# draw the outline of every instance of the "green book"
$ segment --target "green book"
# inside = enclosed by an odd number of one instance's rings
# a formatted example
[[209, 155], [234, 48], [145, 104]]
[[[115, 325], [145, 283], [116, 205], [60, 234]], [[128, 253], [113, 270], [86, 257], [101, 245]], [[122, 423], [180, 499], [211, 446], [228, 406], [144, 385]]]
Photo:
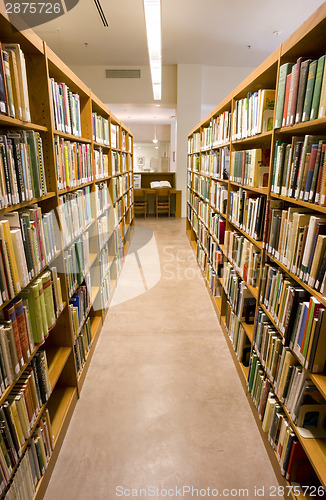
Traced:
[[50, 330], [54, 326], [56, 321], [56, 317], [54, 309], [53, 297], [52, 288], [51, 273], [48, 269], [39, 277], [42, 281], [44, 301], [48, 327]]
[[31, 168], [32, 173], [33, 191], [34, 197], [38, 198], [42, 196], [42, 191], [40, 183], [39, 171], [38, 150], [38, 145], [35, 133], [33, 130], [26, 130], [24, 132], [27, 142], [30, 154]]
[[278, 85], [276, 104], [275, 115], [275, 123], [274, 128], [280, 128], [282, 125], [283, 112], [285, 95], [286, 81], [287, 76], [292, 70], [293, 63], [285, 63], [280, 67]]
[[24, 300], [22, 301], [27, 301], [29, 312], [32, 331], [34, 341], [35, 345], [43, 344], [44, 338], [44, 333], [42, 317], [41, 306], [39, 296], [39, 292], [38, 287], [36, 281], [33, 284], [21, 291], [19, 296]]
[[43, 325], [44, 337], [46, 338], [48, 334], [49, 327], [47, 319], [45, 303], [43, 285], [42, 279], [38, 278], [34, 283], [36, 284], [38, 290], [40, 303], [41, 311], [41, 316]]
[[318, 59], [315, 81], [313, 94], [310, 115], [310, 120], [312, 120], [317, 119], [318, 115], [319, 105], [321, 92], [321, 88], [324, 70], [325, 60], [325, 54]]
[[317, 66], [317, 60], [315, 60], [310, 63], [309, 68], [306, 90], [305, 95], [303, 113], [302, 118], [302, 122], [308, 121], [310, 119], [310, 115], [313, 95], [316, 76]]

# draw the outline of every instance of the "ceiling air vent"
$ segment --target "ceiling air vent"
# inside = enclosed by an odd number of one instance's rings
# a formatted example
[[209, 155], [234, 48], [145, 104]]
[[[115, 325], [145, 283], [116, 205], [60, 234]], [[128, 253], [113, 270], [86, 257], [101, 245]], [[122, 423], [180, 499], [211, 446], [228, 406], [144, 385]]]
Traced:
[[110, 70], [106, 70], [106, 78], [140, 78], [140, 70], [120, 69], [114, 69]]

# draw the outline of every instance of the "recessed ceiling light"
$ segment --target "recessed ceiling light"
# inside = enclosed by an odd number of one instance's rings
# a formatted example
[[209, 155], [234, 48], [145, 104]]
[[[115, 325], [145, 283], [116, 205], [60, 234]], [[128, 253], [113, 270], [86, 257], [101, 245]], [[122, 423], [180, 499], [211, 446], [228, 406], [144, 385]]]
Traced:
[[147, 34], [147, 40], [150, 64], [154, 100], [161, 100], [161, 90], [162, 68], [162, 64], [161, 57], [162, 59], [161, 36], [161, 4], [160, 0], [143, 0], [144, 6], [146, 30]]

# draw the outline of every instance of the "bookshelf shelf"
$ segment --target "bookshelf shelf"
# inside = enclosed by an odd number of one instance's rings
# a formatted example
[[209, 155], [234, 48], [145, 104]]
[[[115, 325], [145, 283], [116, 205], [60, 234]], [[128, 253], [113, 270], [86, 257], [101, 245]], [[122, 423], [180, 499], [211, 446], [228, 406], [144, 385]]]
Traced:
[[325, 307], [326, 305], [326, 298], [320, 293], [315, 290], [305, 283], [297, 276], [288, 270], [286, 266], [280, 262], [273, 256], [267, 252], [266, 251], [266, 255], [277, 264], [278, 268], [279, 267], [286, 273], [302, 287], [306, 289], [309, 293], [310, 295], [315, 296]]
[[56, 130], [54, 130], [54, 134], [67, 140], [69, 140], [73, 142], [78, 142], [87, 144], [91, 144], [92, 141], [89, 139], [70, 134]]
[[314, 120], [313, 120], [302, 123], [298, 123], [294, 125], [287, 127], [283, 127], [276, 130], [276, 133], [282, 135], [292, 135], [301, 134], [320, 133], [324, 133], [325, 129], [326, 122], [326, 118], [319, 118]]
[[267, 197], [268, 192], [268, 188], [262, 188], [249, 186], [240, 184], [233, 181], [229, 181], [231, 186], [240, 187], [246, 190], [260, 194], [266, 195]]
[[[323, 373], [311, 374], [304, 366], [317, 366], [321, 373], [325, 362], [326, 319], [325, 321], [326, 297], [311, 286], [316, 278], [325, 291], [325, 233], [322, 215], [326, 214], [326, 206], [324, 206], [326, 161], [325, 160], [326, 71], [324, 61], [325, 52], [326, 2], [290, 37], [188, 134], [187, 169], [188, 188], [186, 231], [195, 253], [239, 374], [259, 426], [261, 425], [256, 408], [257, 398], [262, 398], [262, 388], [267, 387], [264, 396], [271, 395], [276, 390], [283, 401], [290, 392], [292, 399], [285, 399], [295, 417], [305, 399], [299, 400], [299, 393], [304, 397], [313, 383], [313, 390], [326, 399], [326, 376]], [[294, 430], [306, 454], [306, 469], [314, 468], [321, 484], [326, 489], [326, 439], [303, 439], [284, 405], [285, 419]], [[257, 287], [251, 287], [241, 277], [244, 249], [255, 248]], [[240, 321], [239, 302], [243, 299], [240, 292], [244, 287], [247, 299], [252, 294], [256, 302], [256, 318], [252, 326]], [[312, 111], [305, 109], [302, 119], [320, 117], [278, 129], [280, 124], [300, 119], [300, 102], [307, 107], [306, 93], [312, 87], [307, 84], [301, 85], [305, 74], [308, 82], [314, 76]], [[287, 258], [307, 268], [311, 279], [307, 285], [279, 260], [287, 247]], [[224, 186], [214, 185], [215, 176], [207, 172], [212, 168], [218, 177], [223, 171], [233, 179], [260, 177], [259, 183], [269, 187], [255, 188], [230, 180], [215, 179]], [[291, 330], [292, 353], [289, 347], [289, 330], [283, 335], [272, 314], [263, 304], [265, 297], [273, 304], [271, 309], [283, 315]], [[321, 205], [273, 193], [274, 189], [287, 184], [310, 199], [319, 199]], [[215, 130], [232, 138], [222, 145], [212, 147]], [[280, 470], [280, 458], [274, 452], [269, 453], [275, 469]], [[209, 200], [215, 200], [219, 207], [227, 200], [226, 214], [221, 213]], [[257, 152], [250, 154], [247, 151], [258, 151], [264, 170], [257, 170]], [[288, 364], [282, 365], [283, 356], [293, 363], [293, 380]], [[279, 426], [282, 418], [273, 412], [271, 422]], [[290, 435], [286, 429], [284, 436], [277, 433], [271, 438], [276, 444], [281, 437]], [[267, 448], [271, 448], [267, 436], [269, 434], [260, 430]], [[255, 131], [268, 130], [242, 139], [235, 139]], [[211, 167], [210, 153], [214, 151], [217, 164]], [[296, 86], [301, 89], [301, 101], [296, 100]], [[258, 235], [259, 242], [239, 227], [247, 228], [251, 235]], [[287, 484], [279, 471], [279, 485]], [[219, 262], [219, 273], [222, 267], [223, 279], [214, 267]], [[266, 403], [263, 399], [258, 399], [264, 412]], [[283, 375], [284, 388], [276, 377]], [[272, 105], [263, 112], [267, 99]], [[309, 70], [318, 66], [318, 75]], [[230, 158], [223, 164], [223, 154]], [[226, 230], [226, 245], [222, 239]], [[246, 333], [246, 345], [241, 344]], [[245, 366], [250, 355], [249, 369]], [[269, 169], [264, 166], [269, 158]], [[300, 482], [300, 477], [291, 480]], [[226, 145], [229, 152], [222, 149]], [[241, 333], [240, 349], [238, 343]]]
[[233, 222], [230, 220], [229, 219], [229, 224], [230, 224], [246, 237], [249, 240], [258, 248], [262, 251], [262, 243], [261, 241], [257, 241], [240, 228]]
[[[82, 370], [78, 377], [78, 389], [79, 393], [81, 392], [86, 376], [88, 368], [92, 358], [101, 330], [102, 326], [102, 320], [101, 316], [96, 316], [91, 319], [91, 324], [92, 344], [87, 354], [86, 360]], [[104, 313], [103, 318], [104, 320]]]
[[0, 214], [2, 215], [6, 213], [18, 210], [22, 208], [24, 208], [31, 205], [35, 203], [39, 203], [56, 197], [56, 193], [52, 192], [50, 192], [45, 195], [39, 198], [33, 198], [32, 200], [23, 202], [18, 204], [12, 205], [9, 206], [0, 210]]
[[[12, 45], [19, 55], [26, 61], [27, 89], [21, 89], [16, 78], [15, 84], [21, 98], [26, 100], [26, 109], [20, 114], [17, 102], [8, 103], [18, 118], [1, 115], [0, 120], [4, 135], [12, 141], [22, 141], [21, 151], [27, 151], [23, 161], [13, 153], [13, 171], [4, 171], [8, 178], [3, 185], [14, 201], [23, 200], [24, 196], [18, 192], [43, 194], [23, 203], [16, 203], [0, 210], [0, 215], [11, 214], [8, 220], [16, 216], [11, 212], [22, 211], [25, 216], [33, 211], [24, 210], [33, 205], [39, 208], [32, 213], [38, 218], [32, 224], [31, 239], [28, 243], [21, 223], [22, 246], [19, 253], [26, 261], [27, 271], [19, 264], [19, 281], [26, 297], [27, 288], [36, 291], [35, 286], [40, 286], [45, 298], [45, 290], [49, 285], [45, 280], [50, 276], [51, 295], [56, 311], [61, 309], [53, 326], [44, 304], [40, 306], [40, 316], [32, 321], [29, 311], [29, 302], [24, 298], [24, 317], [35, 341], [37, 320], [41, 322], [45, 341], [34, 349], [28, 361], [20, 369], [17, 380], [4, 390], [0, 398], [0, 405], [5, 402], [26, 374], [27, 367], [39, 360], [37, 353], [43, 349], [46, 354], [51, 391], [48, 401], [41, 409], [48, 408], [55, 441], [45, 472], [37, 484], [34, 499], [39, 500], [43, 498], [75, 406], [79, 397], [108, 308], [104, 308], [101, 298], [110, 293], [109, 300], [116, 286], [130, 239], [133, 216], [132, 212], [133, 200], [133, 135], [50, 48], [30, 29], [21, 33], [10, 23], [4, 5], [0, 8], [1, 51], [6, 43]], [[117, 146], [114, 150], [123, 171], [117, 175], [128, 174], [128, 189], [119, 210], [111, 206], [107, 223], [102, 219], [102, 229], [95, 223], [98, 219], [95, 211], [105, 206], [110, 194], [110, 185], [114, 168], [110, 145], [102, 143], [102, 137]], [[89, 231], [89, 264], [82, 281], [71, 290], [74, 278], [66, 272], [66, 258], [77, 259], [77, 244], [84, 251], [87, 244], [85, 231]], [[110, 227], [110, 234], [105, 252], [109, 252], [110, 265], [106, 271], [111, 288], [104, 289], [105, 284], [100, 282], [100, 248], [96, 231], [105, 231]], [[62, 232], [62, 217], [66, 218], [66, 226], [72, 212], [81, 221], [87, 212], [89, 223], [76, 237]], [[67, 165], [58, 160], [57, 152], [59, 147], [71, 149], [76, 157], [84, 151], [91, 153], [87, 166], [77, 162]], [[89, 295], [86, 300], [91, 303], [76, 339], [73, 326], [79, 306], [78, 298], [71, 295], [86, 294], [88, 289]], [[83, 369], [77, 374], [79, 353], [75, 348], [78, 342], [83, 342], [89, 332], [93, 339], [88, 353], [84, 352]], [[6, 280], [0, 280], [1, 294], [4, 286], [8, 286], [7, 295], [12, 298], [0, 306], [1, 311], [20, 295], [15, 293], [17, 286], [9, 288], [8, 273], [6, 268]], [[40, 255], [47, 254], [54, 244], [58, 250], [52, 259], [39, 271], [36, 263]], [[60, 215], [61, 220], [51, 218], [60, 205], [69, 201], [74, 212], [63, 211]], [[60, 189], [68, 179], [74, 177], [90, 181], [65, 189]], [[11, 253], [3, 265], [8, 265], [21, 260]], [[93, 130], [95, 112], [104, 129]], [[86, 205], [88, 193], [92, 196], [97, 196], [96, 202]], [[119, 220], [117, 231], [112, 231], [112, 219]], [[21, 492], [24, 488], [25, 471], [16, 476], [22, 478]], [[32, 269], [37, 270], [33, 279], [26, 285]], [[85, 189], [85, 196], [77, 196], [76, 191]], [[9, 136], [8, 131], [25, 133]], [[14, 183], [10, 176], [15, 174], [18, 180]], [[72, 147], [72, 143], [78, 143], [78, 151]], [[103, 150], [104, 156], [98, 153], [99, 148]], [[74, 276], [73, 265], [70, 272]], [[32, 256], [28, 253], [32, 247]]]
[[58, 192], [59, 196], [60, 195], [75, 191], [79, 189], [83, 189], [85, 187], [93, 185], [93, 181], [89, 181], [89, 182], [81, 184], [68, 188], [64, 189], [60, 189]]
[[47, 357], [49, 373], [49, 377], [51, 385], [52, 390], [54, 389], [57, 382], [72, 350], [71, 347], [60, 347], [56, 348], [47, 348]]
[[1, 115], [0, 119], [0, 123], [2, 126], [15, 127], [19, 127], [19, 129], [26, 129], [35, 130], [41, 132], [46, 132], [48, 131], [47, 127], [43, 126], [39, 124], [29, 122], [25, 122], [21, 120], [4, 115]]
[[267, 132], [259, 134], [254, 135], [246, 138], [240, 139], [233, 139], [231, 142], [233, 147], [234, 146], [241, 145], [245, 144], [245, 145], [249, 144], [268, 143], [270, 142], [273, 132], [272, 130]]
[[57, 387], [56, 388], [47, 405], [50, 413], [55, 447], [57, 442], [59, 439], [61, 431], [65, 422], [66, 416], [71, 408], [72, 404], [77, 402], [77, 390], [75, 387], [71, 387]]
[[98, 147], [104, 149], [109, 150], [111, 149], [110, 145], [103, 144], [99, 142], [93, 141], [92, 142], [92, 143], [94, 147]]
[[270, 193], [271, 198], [282, 200], [290, 204], [294, 204], [300, 206], [311, 209], [313, 211], [322, 213], [326, 213], [326, 207], [322, 206], [312, 203], [306, 202], [302, 200], [297, 200], [294, 198], [287, 197], [282, 195], [279, 195], [274, 193]]

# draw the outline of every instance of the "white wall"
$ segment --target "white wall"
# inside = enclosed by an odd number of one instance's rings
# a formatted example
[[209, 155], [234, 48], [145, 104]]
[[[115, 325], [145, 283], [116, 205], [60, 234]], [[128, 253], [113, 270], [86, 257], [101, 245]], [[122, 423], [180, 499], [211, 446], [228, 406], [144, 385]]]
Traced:
[[[139, 104], [154, 103], [153, 97], [150, 70], [149, 66], [129, 66], [125, 67], [109, 66], [72, 66], [72, 69], [76, 74], [95, 94], [103, 103], [120, 103]], [[162, 104], [169, 104], [172, 108], [175, 107], [177, 96], [177, 69], [176, 65], [162, 65]], [[140, 69], [141, 73], [141, 78], [137, 79], [124, 79], [106, 78], [106, 69]]]
[[132, 131], [134, 138], [134, 142], [148, 142], [153, 140], [156, 129], [156, 136], [159, 141], [166, 141], [164, 142], [170, 141], [170, 125], [157, 125], [155, 126], [151, 124], [146, 124], [132, 123], [132, 122], [126, 126]]
[[151, 165], [151, 158], [158, 160], [162, 157], [170, 157], [170, 142], [159, 142], [157, 145], [159, 149], [155, 149], [155, 145], [152, 143], [145, 143], [135, 142], [134, 145], [134, 171], [142, 171], [143, 169], [138, 170], [137, 166], [138, 162], [138, 158], [140, 157], [144, 158], [144, 165], [146, 169], [149, 169]]
[[186, 216], [186, 197], [187, 175], [187, 137], [192, 128], [201, 120], [202, 79], [202, 65], [179, 64], [177, 78], [177, 143], [176, 188], [182, 190], [182, 216]]
[[224, 67], [202, 66], [202, 95], [201, 118], [202, 119], [206, 116], [239, 84], [254, 70], [254, 68], [248, 67]]

